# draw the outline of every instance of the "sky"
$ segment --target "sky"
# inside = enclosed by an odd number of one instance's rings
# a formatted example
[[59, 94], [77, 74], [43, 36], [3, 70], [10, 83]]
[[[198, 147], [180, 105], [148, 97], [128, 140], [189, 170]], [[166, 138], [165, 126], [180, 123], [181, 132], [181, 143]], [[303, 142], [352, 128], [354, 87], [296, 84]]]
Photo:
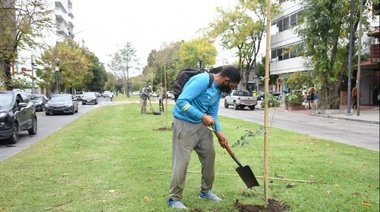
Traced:
[[[216, 7], [221, 7], [226, 8], [230, 6], [232, 0], [127, 0], [93, 0], [89, 1], [79, 0], [72, 0], [72, 5], [75, 40], [84, 41], [84, 46], [94, 53], [101, 61], [107, 65], [111, 59], [111, 56], [120, 49], [129, 41], [135, 49], [141, 65], [141, 71], [146, 64], [148, 56], [152, 49], [160, 50], [163, 44], [184, 40], [185, 41], [195, 38], [199, 35], [198, 30], [205, 27], [214, 20], [217, 14]], [[219, 44], [215, 44], [219, 52], [217, 63], [221, 63], [230, 58], [231, 53], [221, 48]]]

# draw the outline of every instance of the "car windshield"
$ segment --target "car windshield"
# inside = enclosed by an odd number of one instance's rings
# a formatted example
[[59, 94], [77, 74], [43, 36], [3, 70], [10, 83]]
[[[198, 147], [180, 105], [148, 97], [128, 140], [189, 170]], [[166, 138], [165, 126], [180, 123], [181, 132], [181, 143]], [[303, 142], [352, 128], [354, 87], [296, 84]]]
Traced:
[[72, 96], [67, 95], [63, 95], [61, 96], [52, 96], [50, 100], [57, 101], [65, 101], [73, 99], [70, 97]]
[[36, 95], [32, 96], [29, 98], [33, 101], [34, 100], [39, 100], [43, 98], [42, 96], [34, 96]]
[[13, 97], [13, 95], [11, 94], [1, 94], [0, 97], [0, 106], [10, 105], [12, 101]]
[[84, 97], [94, 97], [95, 95], [95, 93], [84, 93]]
[[237, 91], [236, 90], [235, 95], [240, 96], [251, 96], [249, 92], [247, 91]]

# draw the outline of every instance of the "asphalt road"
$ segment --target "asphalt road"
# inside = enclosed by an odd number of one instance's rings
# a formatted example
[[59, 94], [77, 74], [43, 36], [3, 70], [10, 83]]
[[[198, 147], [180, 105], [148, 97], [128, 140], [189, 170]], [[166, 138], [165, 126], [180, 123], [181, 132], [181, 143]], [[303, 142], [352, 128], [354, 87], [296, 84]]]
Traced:
[[36, 135], [29, 135], [27, 131], [20, 132], [19, 138], [17, 144], [9, 144], [4, 140], [0, 140], [0, 161], [4, 160], [9, 157], [19, 152], [52, 133], [53, 133], [66, 125], [70, 123], [77, 118], [85, 114], [91, 110], [107, 103], [109, 99], [102, 98], [98, 98], [99, 104], [97, 105], [83, 105], [79, 103], [78, 113], [76, 113], [73, 115], [68, 114], [62, 115], [54, 115], [46, 116], [44, 112], [37, 112], [37, 117], [38, 129]]
[[[268, 114], [268, 126], [298, 132], [320, 138], [327, 139], [372, 150], [379, 151], [379, 125], [377, 124], [360, 122], [340, 119], [335, 119], [296, 112], [292, 112], [280, 109], [270, 108]], [[245, 110], [235, 110], [230, 106], [227, 110], [221, 103], [219, 111], [219, 114], [226, 116], [240, 119], [255, 122], [264, 125], [264, 110], [258, 108], [253, 111], [247, 109]]]

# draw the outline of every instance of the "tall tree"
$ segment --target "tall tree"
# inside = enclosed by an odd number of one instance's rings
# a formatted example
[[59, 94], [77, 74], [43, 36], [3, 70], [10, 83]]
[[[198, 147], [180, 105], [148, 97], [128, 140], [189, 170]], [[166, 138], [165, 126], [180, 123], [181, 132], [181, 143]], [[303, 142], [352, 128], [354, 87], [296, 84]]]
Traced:
[[[350, 12], [353, 12], [353, 34], [355, 35], [358, 28], [359, 20], [359, 0], [355, 0], [355, 11], [350, 11], [350, 1], [340, 0], [305, 0], [301, 2], [304, 9], [301, 21], [300, 27], [296, 30], [301, 38], [304, 40], [304, 56], [308, 57], [310, 63], [314, 68], [312, 72], [315, 84], [320, 87], [318, 104], [321, 109], [339, 109], [339, 88], [343, 78], [347, 75], [349, 56], [350, 15]], [[363, 26], [368, 27], [368, 17], [371, 13], [369, 11], [371, 6], [367, 0], [363, 0]], [[354, 42], [358, 39], [354, 36]]]
[[93, 77], [90, 82], [85, 85], [86, 89], [86, 90], [93, 91], [102, 91], [104, 90], [104, 86], [107, 79], [107, 73], [106, 73], [104, 65], [100, 62], [97, 56], [92, 52], [91, 52], [87, 49], [83, 49], [85, 55], [91, 63], [91, 65], [89, 69], [90, 72], [92, 72]]
[[[210, 23], [210, 30], [208, 33], [212, 38], [221, 38], [222, 46], [226, 49], [237, 49], [236, 54], [238, 57], [238, 64], [241, 72], [242, 80], [240, 85], [242, 89], [248, 89], [249, 74], [254, 67], [259, 53], [264, 33], [266, 30], [266, 16], [267, 0], [238, 0], [238, 5], [232, 9], [228, 10], [225, 10], [221, 8], [217, 8], [218, 16], [215, 22]], [[272, 14], [276, 14], [279, 6], [271, 5]]]
[[0, 56], [1, 80], [6, 88], [7, 89], [13, 89], [11, 70], [12, 66], [16, 61], [18, 57], [18, 52], [20, 49], [31, 48], [41, 45], [36, 42], [36, 38], [43, 36], [42, 33], [53, 27], [52, 16], [54, 11], [49, 9], [48, 4], [45, 0], [0, 0]]
[[38, 62], [43, 68], [37, 71], [37, 76], [44, 80], [46, 82], [48, 82], [48, 87], [52, 90], [54, 89], [54, 85], [56, 73], [56, 59], [59, 58], [59, 80], [59, 84], [60, 90], [65, 92], [72, 89], [85, 89], [85, 84], [90, 83], [94, 76], [92, 72], [89, 70], [91, 65], [91, 61], [86, 57], [82, 48], [75, 42], [70, 38], [66, 38], [63, 42], [59, 42], [53, 47], [51, 47], [43, 52], [41, 56], [41, 60]]
[[124, 47], [115, 52], [111, 59], [111, 61], [109, 65], [108, 64], [109, 67], [115, 75], [116, 76], [123, 79], [124, 81], [124, 88], [128, 98], [130, 97], [129, 94], [130, 86], [129, 84], [130, 72], [135, 70], [139, 70], [138, 65], [139, 60], [136, 55], [136, 51], [135, 49], [130, 42], [127, 42], [124, 46]]
[[184, 68], [185, 67], [191, 67], [196, 68], [197, 66], [200, 70], [201, 69], [208, 66], [214, 65], [217, 53], [217, 50], [213, 43], [209, 40], [205, 37], [201, 38], [193, 39], [187, 42], [183, 42], [181, 45], [180, 52], [180, 60]]

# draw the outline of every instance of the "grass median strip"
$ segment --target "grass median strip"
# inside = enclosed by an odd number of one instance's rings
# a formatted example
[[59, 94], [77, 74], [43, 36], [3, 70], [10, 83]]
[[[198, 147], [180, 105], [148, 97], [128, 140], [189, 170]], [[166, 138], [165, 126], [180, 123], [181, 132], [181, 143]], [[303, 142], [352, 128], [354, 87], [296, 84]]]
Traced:
[[[166, 116], [171, 124], [172, 114], [156, 116], [151, 114], [140, 114], [139, 103], [124, 104], [105, 106], [95, 109], [37, 143], [0, 163], [0, 211], [168, 211], [166, 202], [171, 174], [171, 130], [156, 130], [168, 127]], [[270, 182], [269, 196], [287, 204], [292, 211], [379, 211], [379, 152], [363, 149], [288, 131], [272, 128], [270, 132], [269, 168]], [[235, 172], [236, 165], [227, 152], [219, 146], [215, 139], [217, 155], [216, 162], [217, 175], [213, 190], [224, 199], [219, 203], [211, 203], [198, 198], [200, 178], [200, 166], [195, 152], [190, 162], [189, 171], [196, 173], [188, 175], [186, 188], [184, 194], [184, 204], [194, 211], [237, 211], [232, 204], [237, 200], [242, 203], [253, 204], [263, 204], [263, 186], [247, 190], [244, 183]], [[233, 148], [236, 155], [249, 165], [257, 176], [263, 176], [263, 134], [247, 139], [249, 144], [243, 146], [239, 145]], [[225, 133], [232, 144], [236, 143], [247, 129], [254, 131], [262, 129], [260, 124], [224, 117], [220, 117]], [[258, 177], [259, 183], [263, 185], [262, 177]], [[248, 115], [256, 111], [247, 111]]]

